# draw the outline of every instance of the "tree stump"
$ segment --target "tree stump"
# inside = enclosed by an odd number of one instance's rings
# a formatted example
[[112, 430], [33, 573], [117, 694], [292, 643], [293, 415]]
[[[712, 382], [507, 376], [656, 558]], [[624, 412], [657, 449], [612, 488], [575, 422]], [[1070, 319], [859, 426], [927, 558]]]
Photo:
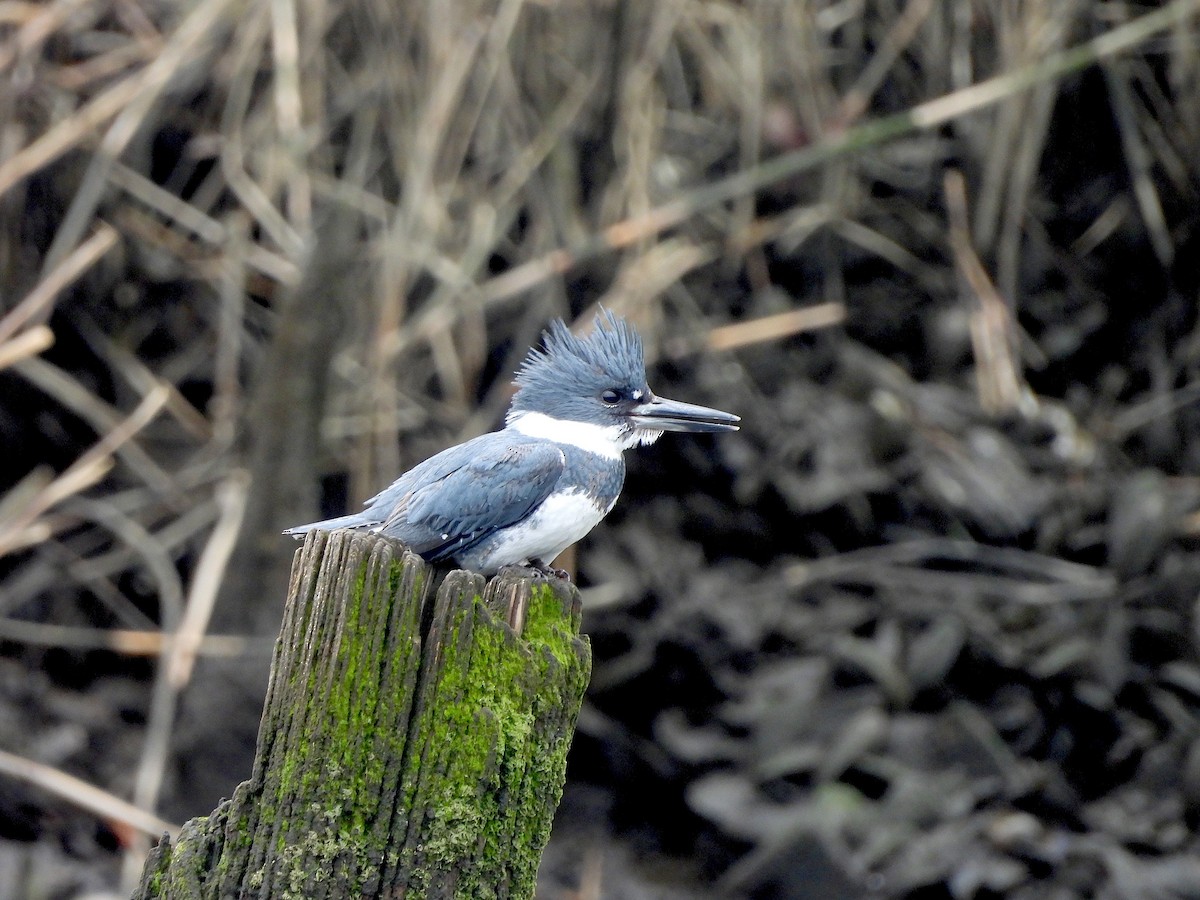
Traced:
[[574, 586], [503, 573], [490, 581], [464, 571], [449, 572], [434, 594], [435, 571], [398, 543], [371, 534], [311, 532], [294, 560], [287, 607], [276, 649], [252, 776], [210, 815], [188, 821], [173, 844], [165, 837], [148, 859], [136, 898], [530, 897], [565, 775], [566, 756], [590, 671], [590, 646], [579, 634], [581, 606]]

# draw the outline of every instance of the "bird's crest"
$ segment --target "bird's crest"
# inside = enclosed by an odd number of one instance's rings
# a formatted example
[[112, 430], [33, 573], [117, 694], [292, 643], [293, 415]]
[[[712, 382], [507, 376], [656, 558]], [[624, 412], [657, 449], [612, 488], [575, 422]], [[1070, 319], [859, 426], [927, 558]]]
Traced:
[[603, 308], [594, 318], [592, 331], [584, 336], [574, 335], [560, 318], [551, 322], [543, 336], [544, 347], [531, 349], [514, 378], [518, 389], [514, 404], [516, 408], [523, 391], [556, 393], [565, 389], [634, 385], [641, 386], [645, 379], [644, 353], [640, 336], [628, 322]]

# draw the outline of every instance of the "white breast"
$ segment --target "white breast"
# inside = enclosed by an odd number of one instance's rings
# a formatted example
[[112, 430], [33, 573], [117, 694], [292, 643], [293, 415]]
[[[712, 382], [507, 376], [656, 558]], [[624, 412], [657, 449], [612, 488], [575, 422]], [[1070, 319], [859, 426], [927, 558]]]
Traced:
[[538, 559], [548, 564], [561, 552], [587, 534], [603, 519], [609, 510], [599, 508], [584, 492], [573, 491], [552, 495], [540, 504], [524, 522], [507, 530], [503, 539], [493, 546], [478, 567], [486, 571], [532, 559]]

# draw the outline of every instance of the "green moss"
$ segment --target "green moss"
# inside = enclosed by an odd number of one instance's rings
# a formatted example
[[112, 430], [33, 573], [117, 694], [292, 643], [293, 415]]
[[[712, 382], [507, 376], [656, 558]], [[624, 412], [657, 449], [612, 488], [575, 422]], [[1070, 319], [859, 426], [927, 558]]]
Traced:
[[[284, 639], [297, 648], [295, 656], [278, 654], [289, 666], [264, 718], [263, 756], [256, 765], [256, 779], [241, 786], [211, 818], [189, 821], [149, 886], [157, 896], [204, 896], [215, 890], [304, 898], [316, 883], [330, 896], [375, 896], [382, 880], [400, 879], [409, 897], [427, 894], [430, 885], [454, 885], [458, 897], [532, 896], [539, 857], [563, 783], [567, 750], [590, 664], [586, 641], [577, 636], [570, 606], [547, 584], [533, 584], [522, 638], [492, 616], [479, 596], [483, 580], [460, 573], [449, 576], [438, 606], [435, 636], [423, 645], [418, 630], [429, 571], [418, 563], [412, 568], [371, 537], [334, 537], [322, 551], [322, 570], [312, 595], [291, 598], [300, 605]], [[421, 702], [421, 715], [413, 722], [414, 702]]]
[[[351, 895], [358, 892], [365, 877], [377, 869], [369, 860], [372, 849], [377, 857], [382, 848], [371, 847], [368, 837], [375, 815], [385, 766], [377, 743], [381, 704], [393, 702], [379, 681], [383, 672], [402, 664], [405, 651], [388, 646], [376, 623], [389, 620], [392, 603], [408, 603], [411, 596], [397, 596], [405, 568], [396, 561], [380, 572], [386, 555], [363, 555], [352, 573], [341, 574], [350, 581], [334, 593], [342, 603], [339, 619], [330, 621], [316, 638], [332, 648], [323, 668], [312, 668], [303, 689], [294, 695], [304, 706], [293, 714], [306, 731], [306, 739], [290, 743], [281, 761], [274, 805], [284, 798], [310, 798], [304, 819], [320, 829], [300, 834], [280, 828], [275, 842], [276, 869], [288, 891], [300, 890], [307, 878], [330, 879], [337, 868]], [[404, 734], [384, 735], [386, 756], [398, 755]], [[384, 666], [384, 656], [391, 656], [392, 667]]]
[[[550, 821], [563, 784], [570, 734], [549, 726], [563, 717], [564, 703], [578, 705], [587, 676], [587, 662], [559, 599], [549, 585], [536, 585], [530, 598], [523, 638], [519, 640], [508, 627], [495, 621], [477, 596], [473, 606], [474, 626], [468, 659], [464, 659], [458, 640], [448, 639], [438, 688], [432, 737], [435, 746], [454, 748], [445, 758], [445, 775], [431, 801], [423, 857], [426, 870], [461, 872], [460, 896], [493, 897], [498, 885], [505, 884], [513, 896], [531, 896], [541, 850], [549, 834]], [[468, 860], [476, 860], [475, 869], [461, 869]]]

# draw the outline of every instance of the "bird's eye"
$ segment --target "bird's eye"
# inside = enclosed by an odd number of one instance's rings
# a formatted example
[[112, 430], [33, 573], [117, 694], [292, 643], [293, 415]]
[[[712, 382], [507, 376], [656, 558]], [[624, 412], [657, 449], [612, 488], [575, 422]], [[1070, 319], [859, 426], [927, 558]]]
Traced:
[[601, 393], [600, 398], [605, 404], [612, 405], [616, 405], [621, 399], [621, 393], [619, 390], [610, 388], [605, 390]]

